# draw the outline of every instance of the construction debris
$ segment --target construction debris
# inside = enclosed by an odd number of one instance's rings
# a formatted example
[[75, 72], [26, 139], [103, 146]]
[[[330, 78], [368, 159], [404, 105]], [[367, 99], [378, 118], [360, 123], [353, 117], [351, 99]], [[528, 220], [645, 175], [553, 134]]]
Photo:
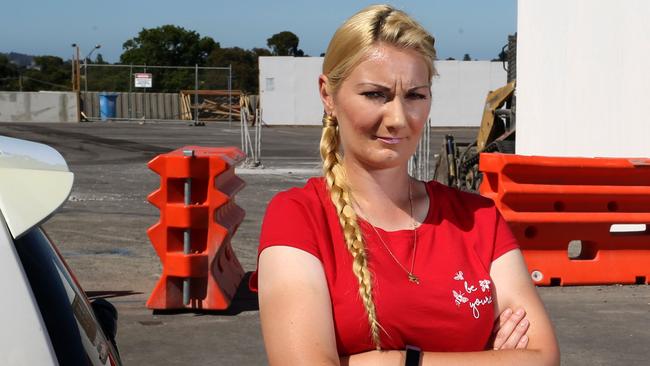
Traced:
[[[239, 118], [241, 111], [241, 98], [246, 96], [239, 90], [183, 90], [180, 92], [181, 106], [181, 119], [186, 120], [191, 120], [197, 117], [193, 114], [198, 112], [198, 119], [202, 121], [225, 121]], [[193, 102], [198, 99], [198, 104]], [[233, 99], [238, 101], [233, 103]], [[195, 99], [195, 94], [198, 95]]]

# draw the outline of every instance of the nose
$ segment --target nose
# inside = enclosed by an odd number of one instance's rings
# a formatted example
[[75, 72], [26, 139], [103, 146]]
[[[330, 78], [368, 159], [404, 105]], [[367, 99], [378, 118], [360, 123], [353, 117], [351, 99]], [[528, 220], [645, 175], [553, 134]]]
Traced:
[[396, 96], [385, 105], [384, 121], [383, 121], [386, 128], [392, 130], [397, 130], [405, 127], [407, 123], [407, 119], [405, 105], [403, 100], [400, 96]]

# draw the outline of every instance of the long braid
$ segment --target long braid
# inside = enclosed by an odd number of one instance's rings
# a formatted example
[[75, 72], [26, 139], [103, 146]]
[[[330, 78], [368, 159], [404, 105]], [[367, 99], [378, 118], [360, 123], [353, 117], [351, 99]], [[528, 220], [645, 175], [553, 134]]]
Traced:
[[381, 348], [379, 333], [381, 327], [377, 319], [375, 306], [372, 293], [372, 275], [368, 268], [368, 261], [361, 231], [357, 221], [357, 216], [352, 206], [349, 187], [345, 178], [345, 173], [338, 150], [339, 142], [337, 123], [334, 117], [325, 114], [323, 118], [323, 130], [320, 145], [320, 152], [323, 163], [323, 171], [330, 194], [331, 199], [336, 209], [347, 247], [353, 258], [353, 272], [358, 279], [359, 287], [359, 292], [367, 314], [371, 332], [371, 338], [377, 349]]

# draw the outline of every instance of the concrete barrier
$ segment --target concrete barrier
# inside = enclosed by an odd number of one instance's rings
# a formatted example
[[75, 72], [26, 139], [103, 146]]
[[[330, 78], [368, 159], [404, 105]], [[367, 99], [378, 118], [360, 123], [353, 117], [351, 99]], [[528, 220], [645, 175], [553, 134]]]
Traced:
[[73, 92], [0, 92], [0, 122], [79, 122], [78, 109], [78, 101], [77, 94]]

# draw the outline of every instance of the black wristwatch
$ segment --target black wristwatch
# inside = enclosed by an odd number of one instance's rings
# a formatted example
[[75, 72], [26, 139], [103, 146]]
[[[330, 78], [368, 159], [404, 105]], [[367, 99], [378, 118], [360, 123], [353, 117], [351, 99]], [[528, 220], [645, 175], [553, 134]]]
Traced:
[[405, 366], [420, 366], [421, 354], [421, 349], [417, 347], [409, 345], [406, 345], [406, 353]]

